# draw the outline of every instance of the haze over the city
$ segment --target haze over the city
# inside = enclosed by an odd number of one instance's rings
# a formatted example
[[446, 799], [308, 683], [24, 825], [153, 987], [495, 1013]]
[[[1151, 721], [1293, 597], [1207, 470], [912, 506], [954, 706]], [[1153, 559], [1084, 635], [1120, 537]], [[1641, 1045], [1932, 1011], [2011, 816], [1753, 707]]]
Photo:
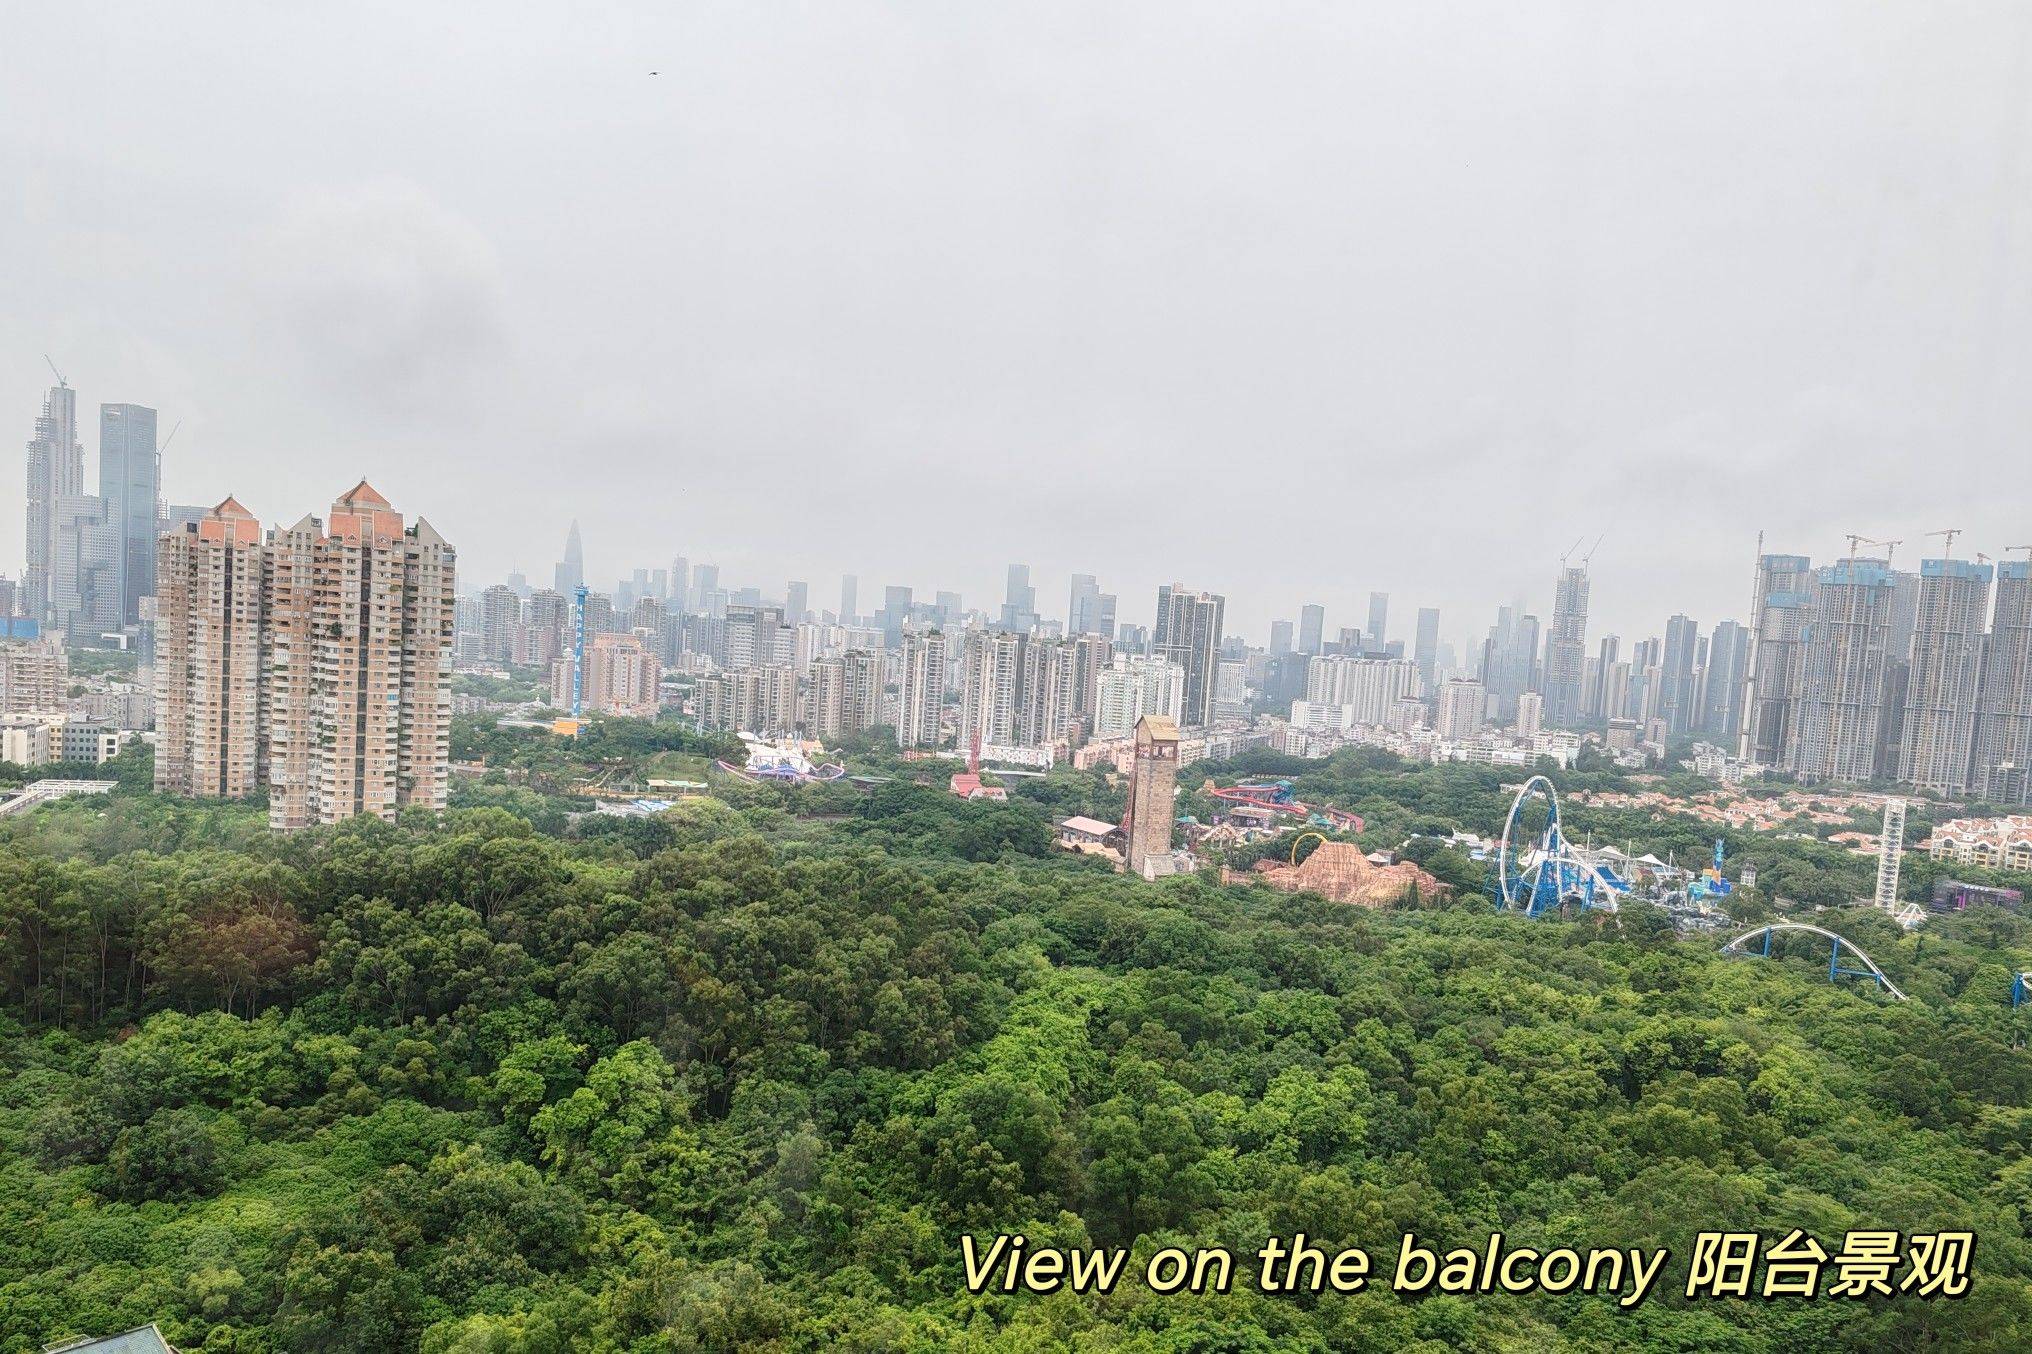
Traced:
[[[382, 4], [308, 16], [259, 6], [19, 6], [0, 19], [0, 468], [14, 485], [52, 357], [87, 406], [129, 400], [161, 409], [166, 499], [206, 505], [232, 493], [268, 522], [319, 511], [362, 475], [457, 542], [466, 589], [518, 569], [547, 582], [571, 517], [583, 522], [593, 583], [682, 554], [769, 590], [799, 577], [832, 606], [841, 572], [997, 604], [1007, 561], [1031, 563], [1042, 610], [1062, 614], [1068, 571], [1093, 572], [1139, 623], [1167, 580], [1227, 594], [1230, 626], [1261, 642], [1271, 620], [1324, 601], [1330, 626], [1360, 624], [1370, 590], [1389, 591], [1398, 638], [1420, 604], [1441, 607], [1449, 641], [1477, 638], [1500, 602], [1548, 613], [1560, 553], [1598, 536], [1590, 633], [1650, 634], [1674, 610], [1711, 622], [1746, 610], [1755, 541], [1828, 559], [1849, 531], [1904, 540], [1900, 561], [1939, 551], [1922, 532], [1960, 527], [1959, 555], [2030, 544], [2032, 388], [2032, 7], [2002, 4], [1604, 6], [1366, 5], [1232, 9], [1090, 3], [1012, 8], [859, 5], [572, 11], [476, 5], [457, 23]], [[22, 559], [22, 521], [0, 516], [0, 557]]]

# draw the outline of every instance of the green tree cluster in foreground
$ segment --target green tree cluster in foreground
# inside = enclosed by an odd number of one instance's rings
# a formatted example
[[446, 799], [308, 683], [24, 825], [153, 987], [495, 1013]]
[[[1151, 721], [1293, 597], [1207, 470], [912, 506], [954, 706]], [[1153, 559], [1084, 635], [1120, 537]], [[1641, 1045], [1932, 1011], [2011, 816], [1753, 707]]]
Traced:
[[[1049, 855], [1040, 813], [896, 785], [815, 795], [690, 802], [655, 820], [550, 822], [536, 795], [423, 820], [268, 839], [251, 809], [132, 798], [42, 811], [0, 833], [0, 1352], [157, 1319], [179, 1350], [507, 1351], [744, 1349], [1221, 1351], [2023, 1349], [2032, 1328], [2032, 1010], [2011, 1011], [2010, 970], [2032, 966], [2032, 925], [2000, 913], [1945, 920], [1868, 946], [1914, 1000], [1826, 982], [1825, 951], [1732, 962], [1652, 926], [1520, 921], [1481, 908], [1379, 913], [1189, 878], [1154, 886]], [[1398, 1239], [1672, 1247], [1680, 1279], [1693, 1231], [1797, 1227], [1833, 1242], [1852, 1225], [1979, 1232], [1974, 1292], [1959, 1301], [1690, 1303], [1669, 1293], [1627, 1313], [1603, 1298], [1154, 1296], [1132, 1280], [1107, 1297], [966, 1296], [959, 1236], [1019, 1230], [1040, 1244], [1255, 1246], [1292, 1232], [1393, 1257]]]

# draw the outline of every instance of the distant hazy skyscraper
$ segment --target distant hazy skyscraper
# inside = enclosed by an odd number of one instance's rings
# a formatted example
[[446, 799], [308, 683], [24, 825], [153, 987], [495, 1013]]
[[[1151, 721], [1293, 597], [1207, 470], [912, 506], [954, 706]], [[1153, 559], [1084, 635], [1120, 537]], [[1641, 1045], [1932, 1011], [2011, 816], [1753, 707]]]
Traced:
[[1739, 729], [1749, 635], [1746, 628], [1731, 619], [1715, 625], [1709, 640], [1702, 708], [1698, 729], [1725, 749], [1733, 749]]
[[1372, 591], [1369, 596], [1368, 611], [1368, 625], [1365, 634], [1373, 647], [1380, 649], [1386, 638], [1389, 596], [1386, 592]]
[[1067, 633], [1073, 635], [1088, 633], [1110, 633], [1112, 628], [1112, 597], [1107, 598], [1110, 604], [1108, 608], [1110, 626], [1107, 631], [1102, 628], [1102, 595], [1095, 576], [1088, 574], [1073, 574], [1071, 581]]
[[1028, 634], [1036, 626], [1035, 589], [1030, 583], [1029, 565], [1011, 563], [1007, 569], [1005, 602], [1001, 614], [1001, 629]]
[[554, 589], [568, 598], [585, 582], [582, 541], [578, 522], [574, 519], [569, 528], [563, 558], [557, 565], [554, 574]]
[[1922, 561], [1910, 654], [1897, 779], [1923, 789], [1955, 796], [1969, 789], [1985, 625], [1993, 570], [1989, 565], [1967, 560], [1936, 559]]
[[1590, 586], [1589, 574], [1585, 566], [1563, 567], [1557, 583], [1550, 630], [1546, 635], [1542, 692], [1544, 696], [1544, 719], [1553, 727], [1571, 729], [1579, 720], [1581, 713], [1581, 690]]
[[787, 585], [786, 596], [786, 620], [793, 625], [804, 621], [808, 614], [809, 589], [807, 582], [793, 581]]
[[858, 622], [857, 595], [858, 580], [854, 574], [843, 574], [841, 584], [839, 623], [850, 627]]
[[26, 497], [26, 568], [24, 574], [23, 613], [40, 621], [48, 621], [52, 603], [51, 575], [56, 527], [55, 510], [58, 498], [83, 495], [83, 448], [76, 435], [75, 391], [62, 383], [48, 390], [32, 441], [28, 443]]
[[1440, 612], [1437, 608], [1425, 607], [1418, 610], [1414, 644], [1414, 659], [1428, 694], [1433, 690], [1435, 685], [1439, 639]]
[[1272, 622], [1268, 648], [1268, 655], [1273, 658], [1283, 657], [1292, 653], [1293, 635], [1293, 624], [1288, 620], [1277, 620]]
[[1307, 655], [1319, 655], [1322, 651], [1324, 620], [1324, 607], [1318, 604], [1306, 604], [1301, 609], [1297, 644], [1299, 653]]
[[1660, 664], [1662, 684], [1659, 695], [1659, 715], [1666, 720], [1669, 736], [1682, 736], [1694, 730], [1697, 713], [1694, 707], [1696, 657], [1699, 635], [1697, 622], [1681, 613], [1668, 619]]

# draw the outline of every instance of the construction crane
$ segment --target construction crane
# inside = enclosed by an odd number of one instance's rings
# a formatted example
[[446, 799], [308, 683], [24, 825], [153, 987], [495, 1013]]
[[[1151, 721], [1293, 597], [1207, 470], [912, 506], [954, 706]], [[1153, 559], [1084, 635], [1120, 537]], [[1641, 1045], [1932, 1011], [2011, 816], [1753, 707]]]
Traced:
[[182, 420], [180, 418], [172, 428], [170, 433], [157, 448], [158, 459], [180, 430]]
[[67, 382], [60, 371], [55, 366], [53, 360], [49, 355], [45, 353], [45, 361], [59, 381], [59, 387], [68, 388]]
[[1944, 529], [1925, 533], [1928, 536], [1940, 536], [1945, 538], [1943, 558], [1951, 560], [1954, 537], [1962, 533], [1962, 529]]

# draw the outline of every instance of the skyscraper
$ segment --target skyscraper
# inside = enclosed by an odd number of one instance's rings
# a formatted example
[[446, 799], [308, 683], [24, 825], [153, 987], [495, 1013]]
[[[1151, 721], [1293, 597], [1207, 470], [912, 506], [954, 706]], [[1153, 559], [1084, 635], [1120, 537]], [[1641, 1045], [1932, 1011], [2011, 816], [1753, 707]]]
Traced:
[[569, 528], [563, 558], [556, 566], [554, 574], [554, 590], [568, 598], [572, 597], [576, 588], [584, 585], [585, 580], [582, 541], [579, 524], [575, 518]]
[[1091, 633], [1112, 635], [1113, 626], [1114, 596], [1100, 592], [1096, 576], [1088, 574], [1073, 574], [1071, 581], [1067, 633], [1073, 635]]
[[1757, 560], [1743, 694], [1740, 701], [1742, 727], [1740, 755], [1751, 762], [1770, 767], [1792, 766], [1799, 732], [1797, 722], [1804, 675], [1803, 659], [1805, 634], [1812, 617], [1815, 580], [1808, 557], [1766, 553]]
[[1816, 571], [1817, 601], [1803, 643], [1803, 672], [1796, 757], [1792, 768], [1803, 779], [1857, 783], [1879, 775], [1877, 756], [1892, 595], [1891, 571], [1885, 561], [1852, 557]]
[[1698, 729], [1725, 749], [1734, 748], [1741, 723], [1741, 705], [1746, 671], [1749, 631], [1733, 620], [1723, 620], [1714, 627], [1709, 640], [1703, 701]]
[[49, 389], [27, 450], [26, 517], [26, 560], [23, 613], [39, 621], [49, 621], [51, 606], [51, 577], [56, 526], [55, 511], [59, 498], [83, 494], [83, 450], [76, 431], [75, 392], [61, 381]]
[[1439, 640], [1440, 614], [1438, 608], [1425, 607], [1418, 609], [1414, 643], [1414, 661], [1418, 668], [1425, 690], [1429, 693], [1435, 689]]
[[1658, 715], [1666, 721], [1668, 734], [1675, 737], [1686, 735], [1694, 729], [1698, 712], [1695, 706], [1696, 653], [1699, 637], [1698, 623], [1683, 614], [1675, 614], [1668, 620], [1660, 663], [1661, 683], [1658, 706]]
[[2018, 804], [2032, 802], [2032, 559], [2003, 561], [1996, 566], [1996, 596], [1991, 630], [1986, 643], [1976, 732], [1973, 780], [1975, 792], [1989, 801]]
[[1970, 787], [1985, 624], [1993, 571], [1989, 565], [1967, 560], [1937, 559], [1922, 561], [1907, 676], [1897, 779], [1923, 789], [1958, 796]]
[[1274, 620], [1271, 625], [1268, 651], [1269, 657], [1278, 658], [1291, 654], [1293, 644], [1293, 623], [1287, 620]]
[[841, 583], [839, 623], [848, 626], [856, 625], [858, 620], [857, 601], [858, 578], [852, 574], [843, 574]]
[[1007, 568], [1005, 603], [1002, 609], [1000, 623], [1002, 629], [1026, 634], [1036, 627], [1037, 617], [1035, 606], [1035, 589], [1030, 583], [1029, 565], [1011, 563]]
[[132, 625], [139, 621], [140, 598], [155, 594], [156, 538], [161, 515], [160, 464], [157, 441], [157, 410], [133, 404], [101, 404], [99, 497], [104, 501], [106, 520], [120, 539], [118, 571], [121, 625]]
[[1183, 723], [1191, 727], [1204, 727], [1212, 723], [1217, 682], [1217, 665], [1223, 630], [1225, 599], [1207, 592], [1189, 592], [1179, 583], [1159, 587], [1153, 646], [1156, 656], [1178, 664], [1184, 670]]
[[1386, 639], [1389, 596], [1386, 592], [1372, 591], [1369, 596], [1368, 609], [1368, 622], [1365, 636], [1373, 647], [1380, 650]]
[[1318, 604], [1305, 604], [1301, 609], [1297, 644], [1299, 653], [1307, 655], [1319, 655], [1322, 651], [1324, 620], [1324, 607]]
[[787, 622], [793, 625], [803, 622], [808, 618], [809, 608], [809, 588], [807, 583], [800, 581], [792, 581], [787, 585], [785, 613]]
[[1571, 729], [1580, 719], [1585, 636], [1589, 602], [1590, 580], [1586, 566], [1563, 566], [1556, 587], [1551, 624], [1546, 636], [1542, 690], [1545, 720], [1553, 727]]

